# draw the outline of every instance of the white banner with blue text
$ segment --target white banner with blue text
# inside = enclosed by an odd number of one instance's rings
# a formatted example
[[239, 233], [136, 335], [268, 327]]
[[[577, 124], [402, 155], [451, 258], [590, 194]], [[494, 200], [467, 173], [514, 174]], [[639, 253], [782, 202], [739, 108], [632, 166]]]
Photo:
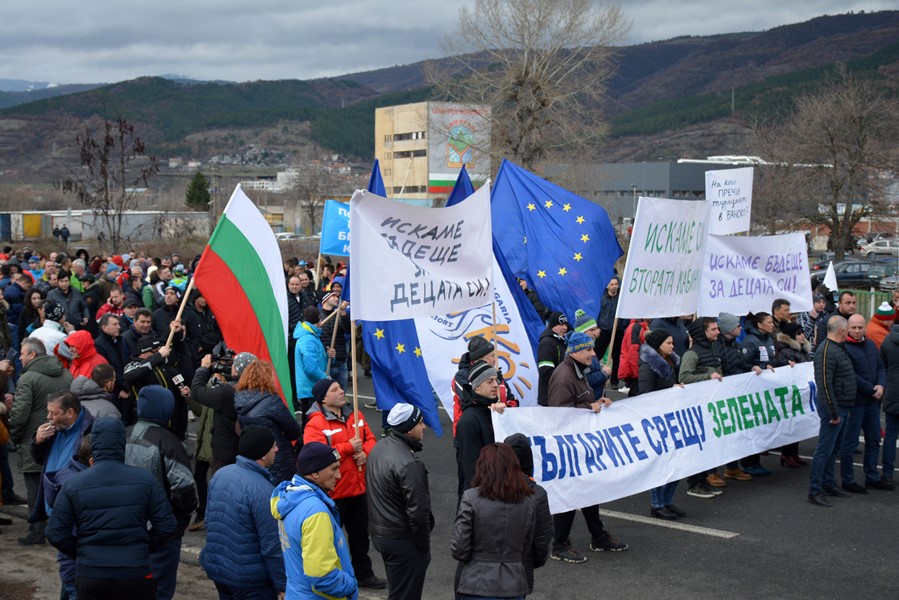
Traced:
[[820, 425], [816, 407], [813, 364], [803, 363], [792, 368], [783, 367], [757, 375], [752, 373], [692, 384], [617, 401], [597, 414], [584, 409], [539, 407], [508, 409], [502, 415], [492, 414], [496, 441], [515, 433], [522, 433], [530, 439], [534, 460], [534, 477], [547, 491], [552, 514], [560, 513], [629, 496], [753, 454], [816, 436]]

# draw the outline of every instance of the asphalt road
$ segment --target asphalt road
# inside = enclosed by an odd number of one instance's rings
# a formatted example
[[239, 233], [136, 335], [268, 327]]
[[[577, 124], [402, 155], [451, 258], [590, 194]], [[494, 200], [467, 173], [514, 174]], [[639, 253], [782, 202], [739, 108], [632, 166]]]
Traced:
[[[625, 498], [602, 506], [605, 525], [618, 539], [629, 544], [628, 551], [617, 553], [593, 553], [588, 550], [589, 535], [579, 515], [571, 535], [574, 546], [590, 555], [587, 563], [576, 565], [552, 561], [536, 572], [534, 599], [579, 598], [715, 599], [723, 597], [764, 599], [840, 597], [874, 599], [899, 597], [895, 577], [899, 547], [899, 492], [870, 491], [867, 495], [834, 500], [834, 508], [819, 508], [806, 503], [808, 468], [788, 469], [779, 466], [777, 453], [761, 459], [774, 474], [748, 482], [729, 482], [724, 494], [712, 500], [690, 498], [682, 481], [674, 502], [688, 514], [673, 524], [649, 518], [649, 492]], [[427, 430], [422, 458], [429, 470], [432, 506], [437, 523], [432, 535], [432, 559], [423, 597], [435, 600], [452, 598], [455, 563], [448, 549], [456, 503], [456, 471], [449, 418], [441, 411], [445, 434], [439, 438]], [[182, 561], [193, 564], [205, 540], [202, 532], [186, 534]], [[380, 430], [380, 412], [363, 408], [375, 433]], [[359, 396], [372, 397], [371, 379], [359, 379]], [[814, 449], [814, 439], [800, 444], [801, 455], [808, 457]], [[364, 590], [360, 598], [384, 598], [387, 594]], [[376, 572], [383, 576], [383, 563], [372, 548]], [[16, 490], [24, 494], [24, 486], [19, 479]], [[859, 466], [856, 479], [864, 480]], [[55, 573], [55, 563], [47, 566]]]

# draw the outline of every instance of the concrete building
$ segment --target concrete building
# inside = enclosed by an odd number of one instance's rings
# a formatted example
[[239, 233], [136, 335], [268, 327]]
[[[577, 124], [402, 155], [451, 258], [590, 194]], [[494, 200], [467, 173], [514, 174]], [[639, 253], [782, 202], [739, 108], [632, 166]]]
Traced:
[[490, 142], [489, 106], [434, 102], [417, 103], [380, 108], [375, 110], [375, 156], [379, 161], [388, 196], [424, 206], [445, 200], [451, 190], [464, 163], [474, 183], [487, 180], [490, 172], [489, 146]]

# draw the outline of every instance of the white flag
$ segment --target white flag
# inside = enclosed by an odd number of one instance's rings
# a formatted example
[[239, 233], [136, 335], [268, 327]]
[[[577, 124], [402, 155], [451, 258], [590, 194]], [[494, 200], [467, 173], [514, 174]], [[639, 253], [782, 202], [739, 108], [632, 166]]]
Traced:
[[831, 292], [836, 292], [838, 289], [838, 284], [835, 273], [832, 260], [831, 262], [830, 260], [823, 282]]

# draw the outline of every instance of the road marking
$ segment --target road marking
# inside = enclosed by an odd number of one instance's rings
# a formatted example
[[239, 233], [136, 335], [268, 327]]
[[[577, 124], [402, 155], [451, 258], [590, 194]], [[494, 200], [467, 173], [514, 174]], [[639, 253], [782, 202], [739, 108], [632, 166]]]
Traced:
[[725, 539], [731, 539], [740, 535], [739, 533], [692, 525], [688, 525], [680, 522], [662, 520], [655, 518], [636, 515], [629, 513], [600, 509], [600, 516], [620, 519], [635, 522], [678, 530], [703, 535]]

